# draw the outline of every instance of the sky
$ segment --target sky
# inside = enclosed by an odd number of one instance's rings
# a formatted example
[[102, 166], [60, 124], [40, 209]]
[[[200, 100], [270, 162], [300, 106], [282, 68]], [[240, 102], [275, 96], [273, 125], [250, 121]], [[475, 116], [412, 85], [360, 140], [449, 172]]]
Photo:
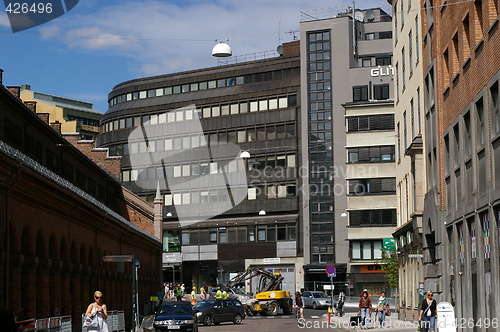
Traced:
[[[218, 65], [218, 59], [211, 56], [211, 50], [218, 40], [224, 39], [232, 47], [233, 57], [275, 50], [280, 43], [293, 40], [293, 30], [299, 30], [302, 11], [316, 17], [345, 10], [353, 2], [342, 0], [330, 1], [324, 0], [80, 0], [75, 8], [52, 21], [24, 31], [13, 33], [3, 3], [0, 1], [0, 66], [3, 70], [3, 84], [7, 86], [29, 84], [32, 90], [93, 103], [96, 111], [107, 112], [107, 95], [116, 84], [136, 78], [172, 73]], [[361, 9], [379, 7], [390, 13], [390, 6], [386, 0], [358, 0], [355, 7]], [[321, 8], [329, 9], [315, 11]]]

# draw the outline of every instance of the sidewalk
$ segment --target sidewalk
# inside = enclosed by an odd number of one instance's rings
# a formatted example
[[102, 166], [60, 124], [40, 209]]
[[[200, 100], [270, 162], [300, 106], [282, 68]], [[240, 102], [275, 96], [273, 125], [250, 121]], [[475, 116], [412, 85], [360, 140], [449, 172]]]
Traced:
[[[384, 327], [380, 326], [380, 325], [376, 319], [375, 311], [371, 316], [371, 320], [372, 320], [369, 324], [369, 331], [389, 331], [394, 332], [417, 331], [417, 323], [415, 322], [398, 320], [397, 313], [392, 312], [390, 316], [386, 316], [385, 321]], [[350, 326], [350, 318], [357, 315], [356, 313], [346, 313], [343, 317], [333, 316], [331, 318], [331, 324], [338, 327], [348, 331], [352, 331], [356, 330], [363, 331], [359, 326]], [[327, 317], [327, 313], [324, 316], [325, 320]]]

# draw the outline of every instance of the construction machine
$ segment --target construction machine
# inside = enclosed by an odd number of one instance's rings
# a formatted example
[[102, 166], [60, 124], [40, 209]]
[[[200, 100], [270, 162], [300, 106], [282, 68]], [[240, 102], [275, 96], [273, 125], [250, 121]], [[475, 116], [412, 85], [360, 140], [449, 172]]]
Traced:
[[273, 273], [264, 269], [256, 267], [250, 267], [245, 271], [241, 272], [227, 283], [227, 287], [230, 288], [242, 283], [247, 280], [257, 276], [260, 277], [258, 283], [255, 296], [246, 303], [244, 303], [247, 308], [247, 313], [274, 316], [276, 316], [282, 309], [284, 314], [292, 314], [292, 299], [289, 291], [285, 291], [281, 289], [284, 277], [279, 273]]

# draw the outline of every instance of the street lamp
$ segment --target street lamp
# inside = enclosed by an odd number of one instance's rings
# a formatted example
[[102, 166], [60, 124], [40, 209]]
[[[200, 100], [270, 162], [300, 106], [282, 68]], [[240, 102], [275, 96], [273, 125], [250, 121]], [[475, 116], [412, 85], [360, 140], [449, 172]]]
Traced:
[[265, 216], [266, 215], [266, 211], [264, 210], [260, 210], [258, 214], [260, 215], [258, 216]]
[[246, 159], [250, 158], [251, 156], [248, 150], [244, 150], [240, 152], [239, 157], [239, 158]]

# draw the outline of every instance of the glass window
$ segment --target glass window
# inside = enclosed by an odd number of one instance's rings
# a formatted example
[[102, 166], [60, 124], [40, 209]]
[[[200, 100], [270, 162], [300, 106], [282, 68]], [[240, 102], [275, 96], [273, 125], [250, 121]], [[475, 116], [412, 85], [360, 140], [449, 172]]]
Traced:
[[362, 66], [365, 67], [370, 67], [371, 65], [371, 58], [364, 58], [366, 59], [362, 59]]
[[288, 99], [285, 97], [281, 97], [283, 98], [279, 98], [279, 108], [286, 108], [288, 105]]
[[257, 240], [260, 241], [265, 241], [266, 239], [266, 231], [265, 227], [263, 227], [259, 226], [257, 236]]
[[227, 86], [234, 86], [235, 84], [235, 78], [227, 78], [226, 83]]
[[268, 101], [266, 100], [260, 100], [259, 103], [259, 110], [261, 111], [268, 110]]
[[361, 243], [359, 242], [352, 242], [352, 259], [361, 259]]
[[278, 185], [277, 188], [277, 197], [280, 198], [286, 198], [287, 196], [287, 186], [285, 185]]
[[174, 92], [173, 91], [172, 87], [166, 87], [165, 90], [165, 95], [170, 95]]
[[269, 102], [269, 109], [272, 110], [277, 109], [278, 107], [278, 99], [270, 99]]
[[239, 105], [237, 104], [231, 104], [230, 107], [230, 113], [233, 114], [238, 114], [239, 109]]
[[182, 176], [190, 176], [191, 174], [191, 172], [190, 165], [182, 165]]
[[221, 115], [226, 116], [224, 115], [229, 115], [229, 105], [222, 105], [221, 108]]
[[211, 116], [211, 111], [210, 107], [204, 107], [203, 109], [202, 107], [202, 112], [203, 118], [210, 118]]
[[132, 99], [132, 93], [127, 93], [126, 97], [126, 101], [131, 101]]
[[167, 120], [169, 123], [174, 122], [175, 122], [175, 112], [173, 111], [168, 111], [167, 116]]
[[212, 108], [212, 117], [216, 117], [221, 115], [221, 107], [219, 106], [215, 106], [213, 107]]
[[250, 104], [250, 112], [254, 112], [258, 111], [258, 102], [256, 101], [251, 101]]
[[182, 194], [178, 193], [180, 194], [173, 194], [173, 201], [174, 205], [181, 205], [182, 203]]
[[177, 94], [181, 92], [181, 86], [174, 86], [173, 89], [173, 94]]
[[217, 87], [217, 81], [213, 80], [209, 81], [208, 82], [208, 89], [212, 89]]
[[158, 116], [158, 123], [166, 123], [167, 121], [167, 114], [165, 113], [160, 113]]
[[176, 113], [176, 120], [177, 122], [185, 120], [184, 119], [184, 111], [182, 110], [177, 110]]
[[266, 141], [266, 132], [264, 127], [259, 127], [261, 128], [257, 128], [257, 140], [260, 141]]
[[191, 198], [190, 193], [183, 193], [182, 196], [182, 204], [187, 205], [191, 204]]
[[140, 91], [139, 94], [139, 99], [143, 99], [147, 97], [147, 91]]
[[165, 194], [164, 197], [164, 202], [165, 206], [169, 206], [173, 205], [173, 198], [172, 194]]
[[248, 200], [255, 200], [257, 197], [257, 188], [248, 188]]
[[382, 241], [375, 241], [374, 244], [374, 259], [382, 259]]
[[242, 103], [239, 104], [239, 109], [240, 113], [247, 113], [248, 111], [248, 103], [246, 102]]
[[237, 132], [237, 142], [240, 143], [245, 143], [246, 141], [246, 132], [245, 130], [241, 130]]
[[276, 241], [276, 228], [273, 226], [269, 226], [267, 229], [267, 240], [270, 241]]
[[248, 241], [250, 242], [254, 242], [255, 240], [255, 229], [249, 227], [248, 232]]
[[199, 136], [195, 135], [197, 136], [191, 136], [191, 147], [195, 148], [198, 147], [199, 147]]
[[273, 126], [269, 126], [266, 128], [267, 136], [267, 140], [275, 140], [276, 138], [276, 134], [275, 127]]
[[266, 187], [267, 191], [267, 198], [270, 199], [275, 199], [276, 197], [276, 187], [271, 185]]
[[369, 241], [363, 241], [363, 259], [372, 259], [372, 254], [371, 243], [373, 242]]
[[175, 166], [173, 167], [174, 173], [174, 177], [181, 177], [182, 175], [182, 167], [180, 166]]
[[291, 168], [292, 167], [296, 167], [295, 157], [294, 153], [293, 155], [288, 155], [287, 158], [287, 167]]

